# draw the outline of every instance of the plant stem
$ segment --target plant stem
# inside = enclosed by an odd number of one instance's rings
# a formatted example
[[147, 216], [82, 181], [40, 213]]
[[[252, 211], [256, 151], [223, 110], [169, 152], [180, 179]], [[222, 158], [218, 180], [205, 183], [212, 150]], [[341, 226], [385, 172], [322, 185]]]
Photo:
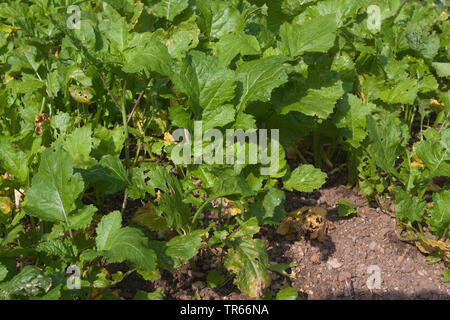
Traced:
[[200, 206], [194, 215], [193, 219], [192, 220], [192, 225], [194, 225], [194, 224], [203, 210], [209, 202], [213, 200], [213, 198], [207, 198], [205, 202]]

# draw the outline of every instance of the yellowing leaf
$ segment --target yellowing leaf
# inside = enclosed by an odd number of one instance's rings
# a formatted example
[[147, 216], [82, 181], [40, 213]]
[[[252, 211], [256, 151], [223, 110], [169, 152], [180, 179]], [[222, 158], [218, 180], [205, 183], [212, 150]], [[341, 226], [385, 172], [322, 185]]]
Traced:
[[0, 197], [0, 214], [9, 215], [12, 211], [14, 203], [7, 197]]
[[167, 146], [171, 145], [176, 144], [176, 142], [172, 136], [169, 132], [165, 132], [164, 135], [164, 145]]
[[417, 235], [419, 237], [417, 241], [415, 241], [415, 245], [419, 248], [420, 251], [426, 254], [430, 254], [436, 251], [440, 252], [440, 253], [445, 262], [450, 262], [450, 242], [448, 241], [445, 242], [437, 240], [433, 240], [421, 235]]
[[424, 167], [423, 163], [415, 161], [411, 163], [411, 167], [419, 167], [423, 169], [425, 166]]
[[322, 242], [328, 239], [326, 234], [328, 230], [334, 228], [332, 222], [327, 220], [327, 210], [321, 207], [310, 207], [306, 206], [290, 212], [286, 218], [284, 218], [276, 232], [282, 235], [297, 234], [300, 238], [308, 235], [310, 239], [316, 239]]
[[167, 222], [164, 217], [158, 215], [155, 208], [153, 204], [149, 202], [143, 207], [137, 210], [132, 219], [132, 223], [136, 223], [153, 231], [159, 231], [163, 232], [168, 230]]
[[20, 30], [20, 27], [6, 25], [0, 24], [0, 31], [5, 32], [5, 38], [8, 38], [11, 33], [16, 30]]
[[235, 216], [241, 213], [242, 212], [240, 208], [237, 206], [235, 202], [225, 198], [223, 198], [223, 208], [226, 214], [230, 214], [231, 216]]
[[69, 86], [69, 92], [72, 98], [76, 101], [80, 103], [87, 104], [89, 104], [94, 96], [94, 92], [92, 88], [88, 87], [82, 87], [74, 85]]

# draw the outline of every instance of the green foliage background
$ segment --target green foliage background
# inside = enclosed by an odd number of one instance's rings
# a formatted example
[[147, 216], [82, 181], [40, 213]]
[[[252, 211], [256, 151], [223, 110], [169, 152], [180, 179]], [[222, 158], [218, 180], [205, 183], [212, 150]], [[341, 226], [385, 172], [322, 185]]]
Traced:
[[[448, 263], [448, 235], [450, 220], [450, 194], [448, 188], [450, 171], [449, 128], [450, 97], [447, 85], [450, 73], [448, 8], [442, 1], [394, 0], [279, 0], [112, 0], [102, 1], [64, 0], [3, 1], [0, 6], [0, 174], [0, 299], [29, 299], [116, 298], [109, 288], [136, 270], [146, 279], [159, 279], [161, 270], [171, 270], [191, 260], [203, 247], [222, 247], [224, 266], [240, 289], [251, 296], [262, 297], [271, 280], [266, 244], [255, 237], [262, 225], [278, 225], [284, 214], [285, 191], [311, 192], [323, 185], [329, 176], [346, 169], [349, 185], [356, 184], [369, 199], [392, 195], [399, 228], [408, 233], [410, 239], [424, 239], [426, 228], [441, 245], [431, 249]], [[281, 150], [279, 170], [266, 176], [260, 174], [260, 164], [175, 166], [169, 161], [172, 148], [167, 133], [183, 127], [192, 131], [194, 120], [202, 120], [204, 129], [280, 129]], [[242, 214], [228, 217], [226, 221], [208, 222], [202, 214], [212, 209], [212, 201], [225, 198], [233, 202]], [[124, 226], [122, 213], [128, 199], [151, 203], [140, 218]], [[80, 266], [82, 282], [79, 291], [67, 288], [65, 270], [70, 265]], [[66, 24], [71, 4], [81, 7], [81, 29], [70, 30]], [[367, 8], [374, 4], [380, 7], [381, 30], [369, 30]], [[103, 268], [106, 262], [127, 262], [130, 272], [110, 275]], [[159, 290], [153, 293], [138, 292], [136, 299], [162, 299], [163, 293]], [[291, 168], [285, 158], [291, 153], [302, 165]], [[22, 194], [23, 203], [13, 209], [14, 190]], [[176, 233], [170, 240], [157, 237], [162, 232]], [[295, 296], [286, 291], [276, 297]], [[112, 209], [110, 199], [120, 199]], [[16, 257], [21, 263], [21, 270], [16, 268]]]

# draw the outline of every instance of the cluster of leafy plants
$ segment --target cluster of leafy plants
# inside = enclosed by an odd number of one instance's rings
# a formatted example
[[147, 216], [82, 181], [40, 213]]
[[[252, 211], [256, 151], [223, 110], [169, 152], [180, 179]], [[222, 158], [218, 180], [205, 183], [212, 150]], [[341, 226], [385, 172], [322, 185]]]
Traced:
[[[115, 298], [112, 287], [132, 272], [139, 272], [144, 279], [158, 279], [164, 270], [169, 271], [191, 261], [202, 248], [221, 248], [224, 267], [242, 292], [261, 298], [271, 283], [271, 266], [266, 251], [266, 243], [256, 237], [262, 225], [278, 226], [284, 216], [285, 191], [311, 192], [324, 184], [328, 176], [347, 171], [349, 184], [356, 184], [368, 198], [393, 197], [400, 238], [415, 242], [421, 250], [449, 263], [450, 193], [448, 189], [450, 132], [448, 128], [450, 101], [447, 80], [450, 74], [448, 9], [441, 1], [355, 0], [93, 0], [7, 0], [0, 3], [0, 279], [0, 299], [29, 299]], [[262, 176], [259, 164], [219, 165], [206, 164], [176, 165], [169, 159], [175, 144], [170, 134], [179, 127], [193, 131], [195, 120], [203, 120], [203, 129], [279, 129], [281, 144], [278, 171]], [[69, 266], [78, 266], [82, 282], [79, 290], [67, 287], [66, 271]], [[79, 6], [81, 13], [80, 29], [68, 28], [69, 6]], [[380, 9], [381, 29], [372, 29], [367, 8], [375, 4]], [[130, 271], [110, 274], [105, 268], [107, 263], [126, 262]], [[137, 298], [163, 298], [160, 290], [152, 293], [139, 292]], [[130, 221], [124, 214], [136, 202], [141, 207]], [[297, 160], [298, 167], [288, 166], [288, 159]], [[211, 210], [218, 213], [219, 219], [209, 217]]]

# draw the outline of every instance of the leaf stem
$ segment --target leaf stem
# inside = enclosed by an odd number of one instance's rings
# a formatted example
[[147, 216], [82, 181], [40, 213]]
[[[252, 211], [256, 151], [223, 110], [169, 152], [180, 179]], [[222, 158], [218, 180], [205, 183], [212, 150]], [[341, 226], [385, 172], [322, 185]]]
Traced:
[[194, 225], [194, 224], [203, 210], [210, 201], [214, 200], [215, 199], [210, 197], [205, 200], [205, 201], [198, 209], [194, 215], [193, 219], [192, 220], [192, 225]]

